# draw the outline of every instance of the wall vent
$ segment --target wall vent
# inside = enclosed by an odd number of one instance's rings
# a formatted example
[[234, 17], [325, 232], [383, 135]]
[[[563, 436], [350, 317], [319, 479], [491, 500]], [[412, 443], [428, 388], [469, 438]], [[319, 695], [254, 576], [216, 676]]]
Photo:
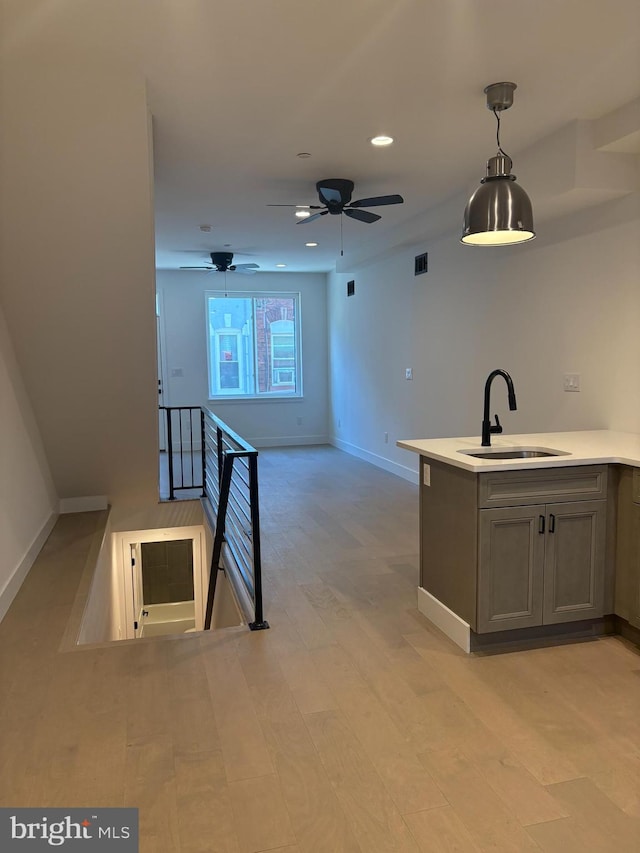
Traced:
[[426, 273], [428, 270], [428, 253], [426, 252], [422, 254], [415, 257], [414, 275], [418, 275]]
[[351, 280], [347, 282], [347, 297], [353, 296], [355, 293], [355, 280]]

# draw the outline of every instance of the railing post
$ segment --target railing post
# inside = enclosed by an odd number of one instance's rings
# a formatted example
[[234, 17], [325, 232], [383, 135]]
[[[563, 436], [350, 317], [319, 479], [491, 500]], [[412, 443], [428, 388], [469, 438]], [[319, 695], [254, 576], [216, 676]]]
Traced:
[[201, 438], [201, 456], [202, 478], [202, 493], [201, 497], [206, 497], [206, 460], [205, 415], [203, 410], [201, 407], [200, 412]]
[[218, 572], [220, 568], [220, 561], [224, 537], [227, 507], [230, 487], [233, 463], [233, 457], [225, 457], [221, 480], [219, 501], [216, 519], [216, 526], [213, 547], [204, 628], [208, 631], [211, 627], [214, 598]]
[[221, 428], [217, 425], [216, 430], [217, 458], [218, 478], [218, 483], [219, 487], [221, 486], [223, 463], [223, 432]]
[[257, 454], [257, 452], [248, 457], [250, 509], [251, 516], [254, 572], [254, 593], [255, 597], [254, 608], [255, 621], [248, 624], [251, 631], [269, 628], [269, 624], [264, 620], [263, 611], [263, 605], [261, 559], [260, 534]]
[[169, 500], [175, 500], [174, 485], [173, 460], [172, 439], [172, 426], [171, 409], [167, 407], [165, 410], [167, 418], [167, 442], [168, 464], [169, 486]]

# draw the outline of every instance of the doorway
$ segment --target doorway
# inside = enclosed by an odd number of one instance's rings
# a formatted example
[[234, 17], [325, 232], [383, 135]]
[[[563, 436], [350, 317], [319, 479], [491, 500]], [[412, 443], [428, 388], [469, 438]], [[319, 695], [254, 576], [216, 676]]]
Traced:
[[122, 535], [125, 625], [126, 639], [145, 638], [203, 630], [208, 577], [203, 565], [203, 528], [175, 528], [166, 530], [140, 531]]

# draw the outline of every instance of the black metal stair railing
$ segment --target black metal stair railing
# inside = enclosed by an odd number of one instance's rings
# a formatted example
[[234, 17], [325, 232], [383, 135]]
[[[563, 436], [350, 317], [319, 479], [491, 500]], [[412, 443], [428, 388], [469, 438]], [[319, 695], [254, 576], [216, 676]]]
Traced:
[[169, 500], [175, 500], [177, 492], [198, 489], [202, 490], [201, 496], [204, 497], [205, 462], [204, 422], [201, 407], [170, 407], [160, 406], [160, 410], [165, 412], [166, 448], [168, 472]]
[[269, 628], [263, 612], [262, 577], [258, 486], [258, 451], [245, 441], [209, 410], [202, 408], [202, 430], [204, 453], [204, 492], [203, 505], [214, 533], [213, 549], [205, 618], [205, 630], [210, 630], [218, 572], [224, 571], [235, 592], [251, 631]]

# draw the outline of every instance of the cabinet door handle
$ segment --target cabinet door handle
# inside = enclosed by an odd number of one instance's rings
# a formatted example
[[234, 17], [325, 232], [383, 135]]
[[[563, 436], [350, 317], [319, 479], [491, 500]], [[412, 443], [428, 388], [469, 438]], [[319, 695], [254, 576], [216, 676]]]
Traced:
[[539, 534], [544, 534], [545, 530], [545, 516], [541, 514], [540, 516], [539, 514], [539, 528], [538, 530]]
[[549, 519], [549, 532], [554, 534], [555, 530], [555, 516], [554, 514], [550, 514]]

